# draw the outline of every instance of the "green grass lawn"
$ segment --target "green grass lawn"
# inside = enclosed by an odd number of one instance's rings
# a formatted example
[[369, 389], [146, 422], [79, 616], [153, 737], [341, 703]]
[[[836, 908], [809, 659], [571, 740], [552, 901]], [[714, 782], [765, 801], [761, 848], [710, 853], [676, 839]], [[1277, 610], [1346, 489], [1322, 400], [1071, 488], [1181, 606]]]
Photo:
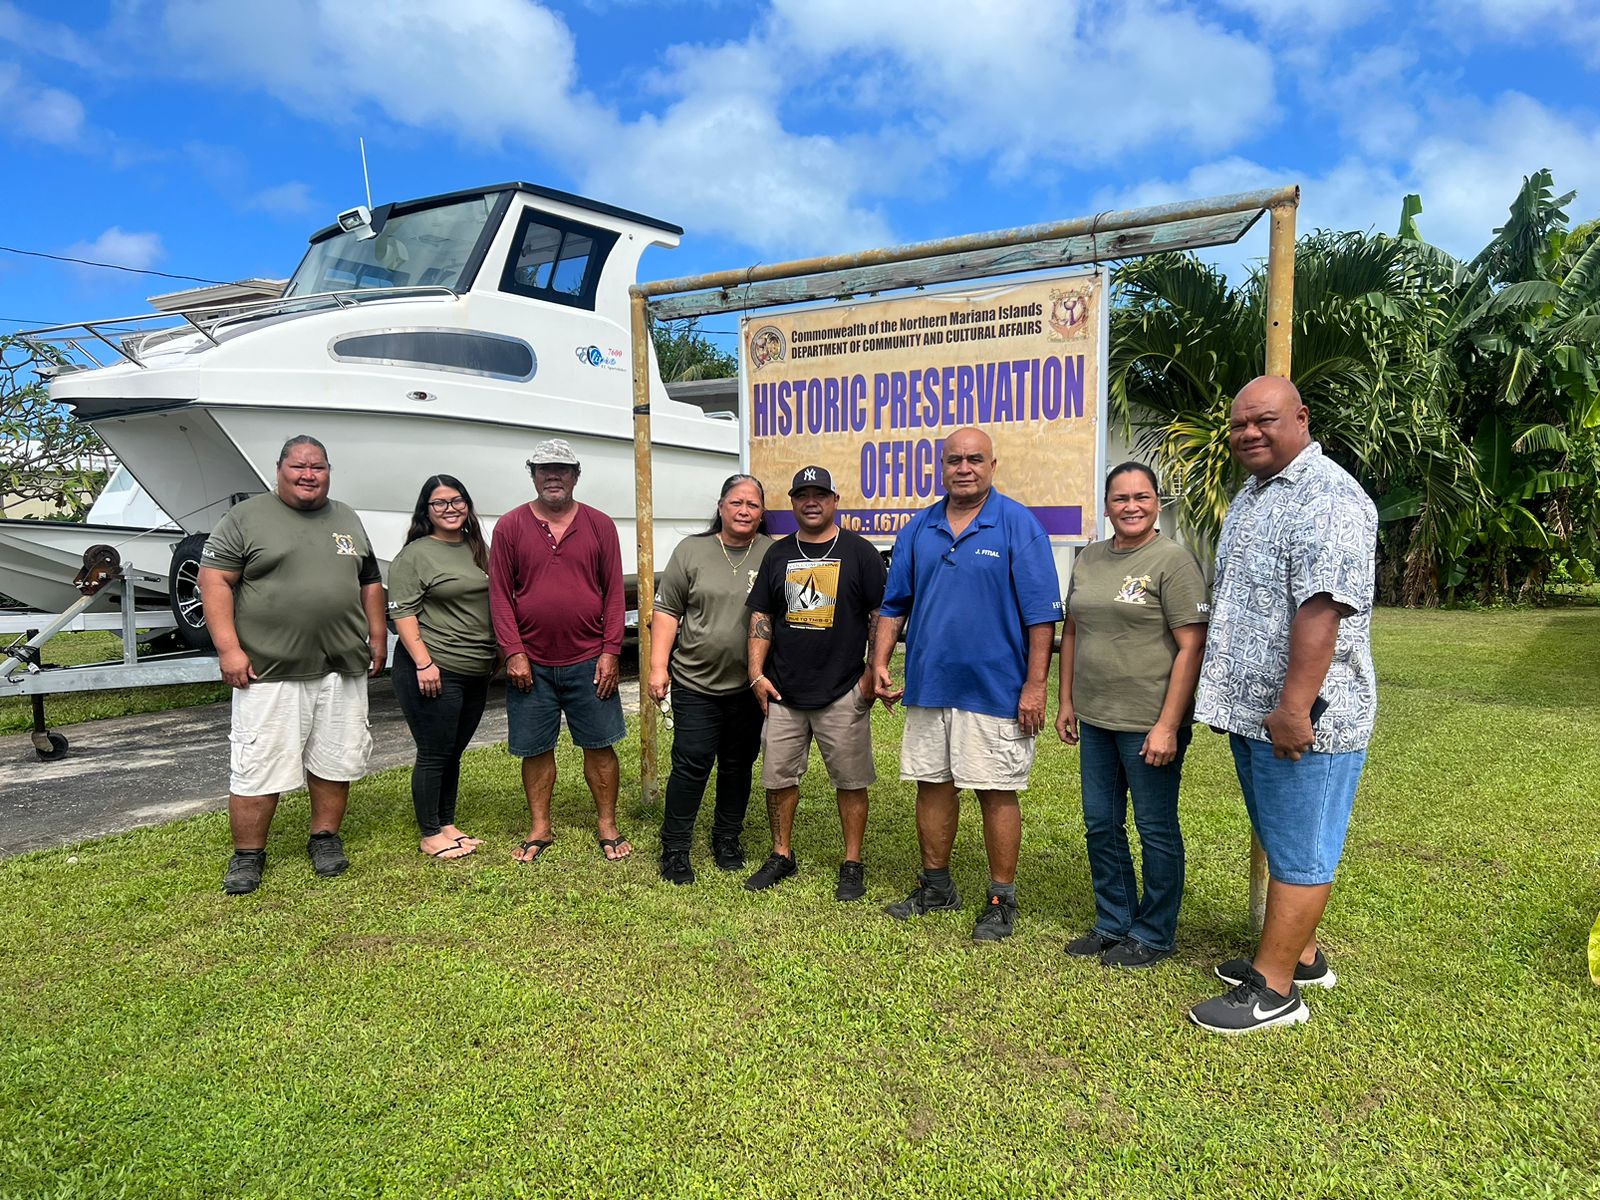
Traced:
[[[47, 697], [47, 717], [51, 727], [67, 726], [85, 721], [210, 703], [227, 698], [228, 688], [220, 682], [59, 694]], [[46, 664], [75, 665], [110, 661], [121, 662], [123, 651], [121, 634], [101, 631], [62, 634], [48, 642], [41, 653]], [[25, 696], [0, 696], [0, 734], [25, 731], [32, 728], [31, 698]], [[0, 642], [9, 644], [12, 635], [4, 635]]]
[[[831, 899], [838, 840], [830, 794], [813, 777], [804, 795], [797, 844], [802, 873], [772, 894], [749, 895], [697, 848], [698, 885], [675, 889], [655, 879], [657, 807], [625, 805], [639, 853], [621, 866], [601, 862], [576, 758], [563, 755], [556, 846], [532, 869], [508, 856], [527, 825], [514, 762], [496, 749], [469, 757], [462, 821], [492, 843], [459, 864], [419, 857], [404, 771], [358, 784], [346, 830], [354, 867], [339, 881], [315, 881], [306, 860], [304, 797], [284, 804], [259, 894], [229, 899], [218, 890], [229, 839], [224, 814], [0, 863], [0, 1196], [873, 1196], [1600, 1196], [1600, 991], [1588, 982], [1583, 949], [1599, 904], [1600, 611], [1380, 613], [1375, 632], [1384, 706], [1324, 937], [1340, 986], [1310, 995], [1311, 1024], [1228, 1041], [1190, 1027], [1184, 1008], [1218, 991], [1211, 965], [1250, 946], [1245, 916], [1248, 830], [1223, 739], [1198, 733], [1183, 788], [1190, 875], [1177, 960], [1146, 974], [1116, 975], [1061, 953], [1092, 920], [1073, 750], [1043, 742], [1026, 812], [1018, 935], [1000, 947], [968, 941], [985, 876], [973, 805], [965, 815], [955, 863], [967, 910], [901, 926], [878, 911], [908, 890], [916, 866], [911, 788], [894, 781], [898, 720], [879, 718], [880, 773], [868, 839], [869, 903], [843, 908]], [[625, 795], [637, 795], [635, 744], [623, 746]], [[755, 802], [749, 848], [759, 851], [762, 804]]]

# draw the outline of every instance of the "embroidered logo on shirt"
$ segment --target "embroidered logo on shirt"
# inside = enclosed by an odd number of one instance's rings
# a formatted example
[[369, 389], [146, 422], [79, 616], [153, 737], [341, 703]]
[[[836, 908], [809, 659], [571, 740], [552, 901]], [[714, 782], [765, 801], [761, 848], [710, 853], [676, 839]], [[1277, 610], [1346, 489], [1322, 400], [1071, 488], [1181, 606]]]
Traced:
[[332, 535], [337, 555], [359, 556], [354, 537], [348, 534], [340, 533], [333, 533]]
[[976, 554], [998, 559], [1003, 556], [996, 550], [988, 548], [978, 548], [974, 550]]
[[1125, 576], [1120, 589], [1114, 598], [1114, 602], [1142, 605], [1148, 605], [1148, 588], [1151, 577], [1147, 575], [1138, 577], [1130, 576]]

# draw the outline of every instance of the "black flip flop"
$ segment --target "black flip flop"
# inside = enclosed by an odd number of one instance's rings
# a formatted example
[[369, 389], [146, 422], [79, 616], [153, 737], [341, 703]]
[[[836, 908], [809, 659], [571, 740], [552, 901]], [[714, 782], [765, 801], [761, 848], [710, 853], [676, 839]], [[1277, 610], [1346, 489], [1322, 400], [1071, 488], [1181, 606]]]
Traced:
[[535, 850], [534, 854], [528, 858], [515, 860], [521, 865], [527, 866], [535, 863], [545, 850], [553, 844], [553, 839], [529, 839], [520, 843], [519, 849], [525, 852], [531, 848]]
[[[625, 836], [619, 836], [612, 838], [598, 838], [598, 844], [601, 850], [602, 856], [607, 862], [620, 862], [631, 856], [633, 848], [629, 839]], [[630, 853], [626, 855], [621, 855], [614, 857], [605, 853], [607, 848], [618, 849], [625, 844], [630, 846]]]

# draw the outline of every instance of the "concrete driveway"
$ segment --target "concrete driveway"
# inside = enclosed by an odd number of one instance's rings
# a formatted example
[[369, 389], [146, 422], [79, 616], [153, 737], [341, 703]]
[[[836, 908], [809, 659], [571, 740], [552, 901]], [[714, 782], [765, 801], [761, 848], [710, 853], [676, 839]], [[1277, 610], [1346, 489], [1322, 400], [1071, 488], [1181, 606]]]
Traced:
[[[54, 729], [69, 738], [70, 750], [61, 761], [39, 762], [28, 734], [0, 735], [0, 857], [64, 845], [227, 807], [229, 705], [223, 703], [102, 720]], [[376, 772], [412, 763], [415, 748], [386, 676], [372, 682], [368, 698], [374, 746], [370, 770]], [[494, 686], [473, 747], [505, 742], [504, 683]], [[624, 680], [621, 686], [624, 709], [631, 714], [638, 712], [638, 680]]]

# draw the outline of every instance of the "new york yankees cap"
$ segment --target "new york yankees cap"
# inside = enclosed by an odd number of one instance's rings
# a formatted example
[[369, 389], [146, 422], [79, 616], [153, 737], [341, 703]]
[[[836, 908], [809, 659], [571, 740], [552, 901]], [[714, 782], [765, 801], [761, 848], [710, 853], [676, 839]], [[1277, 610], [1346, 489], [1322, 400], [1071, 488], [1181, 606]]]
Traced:
[[820, 466], [805, 466], [794, 475], [789, 493], [791, 497], [804, 488], [820, 488], [826, 491], [837, 494], [829, 470]]

